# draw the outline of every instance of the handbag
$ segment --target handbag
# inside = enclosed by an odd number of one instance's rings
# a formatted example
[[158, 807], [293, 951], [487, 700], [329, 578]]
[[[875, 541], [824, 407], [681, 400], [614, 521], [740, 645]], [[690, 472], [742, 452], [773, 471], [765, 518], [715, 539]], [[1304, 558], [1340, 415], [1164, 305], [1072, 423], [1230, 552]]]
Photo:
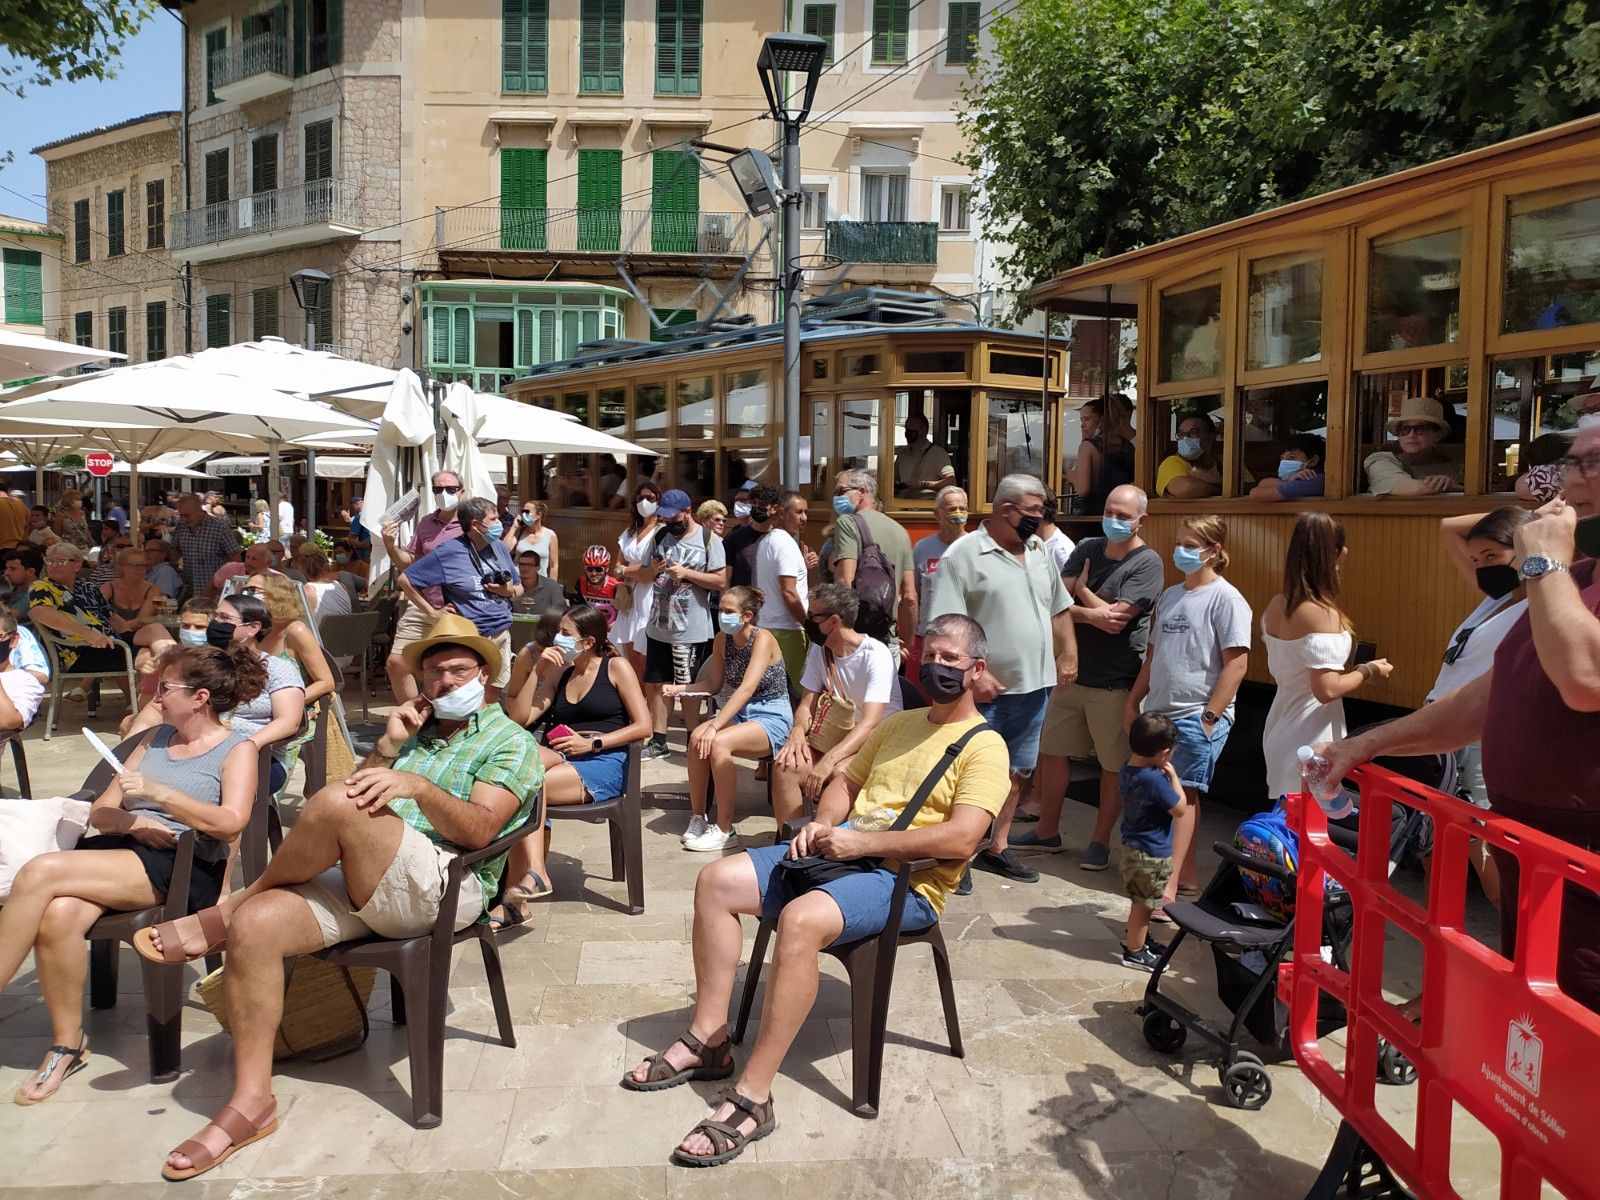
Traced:
[[806, 740], [815, 749], [825, 754], [838, 745], [854, 729], [856, 705], [842, 696], [832, 652], [823, 647], [829, 688], [818, 696], [812, 720], [807, 730]]
[[[359, 1049], [369, 1034], [367, 1010], [377, 971], [369, 967], [350, 969], [308, 955], [290, 960], [284, 1000], [283, 1014], [274, 1044], [273, 1059], [293, 1057], [316, 1063]], [[226, 997], [226, 966], [206, 975], [198, 984], [199, 996], [224, 1030], [229, 1031]]]
[[[852, 874], [878, 870], [884, 859], [875, 857], [844, 861], [829, 860], [817, 854], [802, 857], [781, 859], [777, 865], [787, 873], [783, 878], [796, 895]], [[974, 736], [992, 727], [985, 721], [981, 721], [948, 746], [905, 808], [888, 829], [892, 832], [904, 831], [909, 827], [928, 797]]]

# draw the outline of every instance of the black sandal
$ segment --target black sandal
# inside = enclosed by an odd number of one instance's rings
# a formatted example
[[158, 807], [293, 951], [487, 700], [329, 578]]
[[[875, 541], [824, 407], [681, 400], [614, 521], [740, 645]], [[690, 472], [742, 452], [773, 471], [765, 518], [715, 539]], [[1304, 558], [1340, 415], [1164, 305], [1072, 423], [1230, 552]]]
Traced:
[[[728, 1103], [736, 1109], [727, 1122], [708, 1118], [698, 1123], [684, 1139], [702, 1132], [716, 1148], [716, 1152], [709, 1155], [693, 1155], [685, 1153], [680, 1146], [674, 1149], [672, 1158], [683, 1166], [706, 1167], [721, 1165], [738, 1157], [750, 1143], [765, 1137], [776, 1129], [772, 1099], [758, 1103], [738, 1093], [735, 1087], [729, 1086], [719, 1098], [717, 1104]], [[737, 1125], [743, 1120], [739, 1113], [756, 1120], [756, 1127], [748, 1133], [741, 1133]]]
[[[553, 885], [537, 872], [530, 870], [526, 871], [517, 883], [506, 889], [505, 896], [516, 903], [525, 904], [545, 899], [553, 895]], [[526, 887], [523, 881], [530, 878], [536, 881], [539, 886], [537, 890]]]
[[25, 1081], [23, 1087], [33, 1084], [41, 1086], [48, 1083], [64, 1060], [70, 1060], [67, 1069], [62, 1073], [51, 1091], [40, 1097], [26, 1097], [20, 1087], [14, 1096], [14, 1103], [20, 1106], [31, 1106], [45, 1101], [56, 1095], [67, 1079], [85, 1067], [89, 1056], [86, 1033], [82, 1033], [77, 1049], [61, 1045], [53, 1045], [49, 1048], [44, 1066]]
[[708, 1047], [687, 1030], [677, 1040], [701, 1060], [698, 1064], [678, 1070], [669, 1062], [665, 1051], [648, 1057], [649, 1068], [646, 1080], [641, 1082], [634, 1079], [631, 1072], [621, 1079], [621, 1086], [629, 1090], [645, 1092], [663, 1090], [694, 1080], [719, 1080], [727, 1078], [734, 1073], [735, 1063], [730, 1041], [726, 1040], [714, 1047]]
[[526, 922], [528, 918], [527, 910], [504, 899], [498, 908], [504, 915], [497, 917], [492, 909], [488, 917], [488, 922], [491, 932], [496, 935]]

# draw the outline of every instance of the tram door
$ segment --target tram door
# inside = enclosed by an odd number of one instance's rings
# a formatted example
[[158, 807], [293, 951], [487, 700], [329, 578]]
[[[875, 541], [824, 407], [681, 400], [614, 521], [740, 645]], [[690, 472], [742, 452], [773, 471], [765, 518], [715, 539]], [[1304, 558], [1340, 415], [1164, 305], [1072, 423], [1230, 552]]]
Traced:
[[[972, 401], [970, 389], [927, 388], [896, 392], [893, 431], [895, 474], [893, 493], [898, 500], [931, 504], [938, 489], [930, 485], [936, 471], [927, 468], [912, 471], [929, 486], [902, 483], [908, 473], [901, 469], [902, 460], [912, 464], [929, 460], [941, 466], [946, 456], [954, 473], [950, 481], [964, 489], [970, 486], [970, 451], [972, 420]], [[919, 441], [916, 449], [910, 446], [906, 433], [907, 422], [917, 418], [927, 426], [926, 441]]]

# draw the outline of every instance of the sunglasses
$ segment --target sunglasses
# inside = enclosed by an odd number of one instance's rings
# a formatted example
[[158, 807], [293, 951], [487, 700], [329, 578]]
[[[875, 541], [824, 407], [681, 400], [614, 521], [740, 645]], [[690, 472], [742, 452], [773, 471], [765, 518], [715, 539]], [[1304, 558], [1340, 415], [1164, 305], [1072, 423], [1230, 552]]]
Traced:
[[458, 486], [435, 486], [431, 488], [433, 495], [446, 494], [455, 495], [460, 493], [463, 489]]
[[1600, 452], [1593, 452], [1581, 457], [1569, 455], [1556, 459], [1551, 465], [1563, 474], [1575, 471], [1579, 472], [1586, 479], [1600, 478]]
[[1395, 432], [1402, 436], [1424, 434], [1437, 431], [1437, 427], [1429, 423], [1418, 423], [1414, 422], [1395, 425]]
[[198, 690], [198, 685], [172, 684], [162, 681], [157, 684], [155, 695], [159, 699], [169, 692], [175, 690]]

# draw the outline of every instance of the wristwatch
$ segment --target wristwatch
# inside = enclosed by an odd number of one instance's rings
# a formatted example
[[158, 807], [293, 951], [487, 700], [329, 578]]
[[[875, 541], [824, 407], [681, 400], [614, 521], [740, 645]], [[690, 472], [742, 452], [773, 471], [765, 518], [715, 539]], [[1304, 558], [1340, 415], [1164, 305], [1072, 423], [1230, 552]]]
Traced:
[[1207, 709], [1202, 712], [1202, 721], [1206, 723], [1215, 724], [1219, 719], [1219, 715]]
[[592, 739], [592, 748], [594, 753], [601, 753], [604, 749], [602, 737], [596, 737]]
[[1519, 577], [1524, 580], [1534, 580], [1553, 573], [1570, 571], [1568, 564], [1540, 555], [1534, 555], [1524, 559], [1519, 569]]

